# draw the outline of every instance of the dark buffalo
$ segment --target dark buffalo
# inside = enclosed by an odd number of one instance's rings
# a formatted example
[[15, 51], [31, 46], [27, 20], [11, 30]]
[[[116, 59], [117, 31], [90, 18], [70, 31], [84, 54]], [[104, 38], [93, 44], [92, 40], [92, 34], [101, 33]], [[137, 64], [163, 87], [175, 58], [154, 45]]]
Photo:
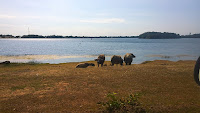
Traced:
[[1, 62], [0, 64], [10, 64], [10, 61], [3, 61], [5, 62]]
[[199, 71], [200, 69], [200, 57], [199, 57], [196, 62], [194, 69], [194, 79], [197, 84], [200, 85]]
[[106, 55], [103, 54], [99, 55], [97, 59], [94, 60], [97, 61], [98, 66], [98, 68], [100, 63], [102, 68], [103, 65], [105, 60], [105, 56]]
[[124, 61], [126, 64], [127, 65], [131, 65], [131, 64], [133, 60], [134, 57], [135, 59], [135, 55], [134, 55], [131, 53], [126, 53], [126, 55], [124, 57]]
[[114, 64], [118, 64], [123, 65], [123, 58], [122, 60], [121, 56], [117, 55], [114, 55], [113, 57], [112, 55], [111, 62], [112, 67]]
[[87, 68], [89, 66], [95, 66], [95, 64], [91, 63], [80, 63], [75, 67], [78, 68]]

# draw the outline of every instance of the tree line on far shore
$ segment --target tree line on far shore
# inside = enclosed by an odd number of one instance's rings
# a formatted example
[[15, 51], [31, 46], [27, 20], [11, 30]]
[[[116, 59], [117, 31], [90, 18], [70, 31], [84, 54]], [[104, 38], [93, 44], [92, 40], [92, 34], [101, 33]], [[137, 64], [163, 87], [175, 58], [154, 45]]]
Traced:
[[178, 34], [165, 32], [164, 33], [158, 32], [146, 32], [144, 33], [140, 35], [139, 34], [139, 38], [144, 39], [175, 39], [180, 38], [182, 37]]
[[2, 35], [1, 33], [0, 38], [133, 38], [148, 39], [171, 39], [186, 38], [200, 38], [200, 33], [198, 34], [183, 35], [175, 34], [177, 33], [162, 32], [164, 33], [160, 32], [146, 32], [138, 36], [69, 36], [53, 35], [48, 36], [36, 35], [26, 35], [20, 36], [6, 35]]

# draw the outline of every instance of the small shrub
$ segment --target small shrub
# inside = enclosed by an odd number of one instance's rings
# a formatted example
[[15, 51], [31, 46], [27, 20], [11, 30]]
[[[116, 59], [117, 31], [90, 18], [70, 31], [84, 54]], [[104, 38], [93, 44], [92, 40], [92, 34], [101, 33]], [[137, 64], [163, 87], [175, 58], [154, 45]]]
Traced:
[[145, 61], [140, 64], [146, 64], [154, 61]]
[[140, 94], [136, 94], [132, 95], [132, 94], [127, 97], [123, 98], [120, 99], [116, 97], [116, 93], [110, 93], [107, 95], [108, 101], [106, 102], [98, 102], [98, 104], [102, 106], [103, 112], [114, 113], [130, 113], [128, 112], [135, 113], [146, 113], [145, 109], [142, 108], [140, 102], [138, 101], [139, 95]]
[[40, 62], [36, 61], [30, 61], [26, 63], [32, 65], [38, 64], [42, 64]]

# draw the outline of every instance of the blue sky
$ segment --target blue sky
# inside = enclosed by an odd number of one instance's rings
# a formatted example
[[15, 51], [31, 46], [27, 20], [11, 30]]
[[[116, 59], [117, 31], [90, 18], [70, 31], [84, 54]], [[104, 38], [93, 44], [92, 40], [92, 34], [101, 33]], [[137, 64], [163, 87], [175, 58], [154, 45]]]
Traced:
[[24, 35], [28, 34], [28, 27], [31, 34], [48, 35], [59, 35], [98, 36], [114, 36], [118, 35], [123, 36], [127, 35], [128, 36], [138, 35], [145, 32], [149, 31], [170, 32], [174, 32], [183, 35], [191, 33], [200, 33], [200, 0], [0, 0], [1, 7], [0, 8], [0, 34]]

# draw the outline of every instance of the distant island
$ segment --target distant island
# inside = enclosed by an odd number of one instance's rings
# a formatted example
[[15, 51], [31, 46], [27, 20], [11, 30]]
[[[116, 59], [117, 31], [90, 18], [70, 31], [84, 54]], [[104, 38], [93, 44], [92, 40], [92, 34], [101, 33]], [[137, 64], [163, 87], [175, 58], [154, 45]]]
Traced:
[[142, 34], [141, 34], [138, 36], [69, 36], [53, 35], [48, 36], [36, 35], [31, 34], [27, 35], [19, 36], [8, 35], [4, 35], [0, 34], [0, 38], [132, 38], [147, 39], [172, 39], [187, 38], [200, 38], [200, 33], [198, 34], [183, 35], [175, 34], [177, 33], [162, 32], [164, 33], [160, 32], [146, 32]]
[[164, 33], [158, 32], [148, 32], [144, 33], [140, 35], [139, 36], [140, 39], [175, 39], [180, 38], [182, 37], [178, 34], [165, 32]]

